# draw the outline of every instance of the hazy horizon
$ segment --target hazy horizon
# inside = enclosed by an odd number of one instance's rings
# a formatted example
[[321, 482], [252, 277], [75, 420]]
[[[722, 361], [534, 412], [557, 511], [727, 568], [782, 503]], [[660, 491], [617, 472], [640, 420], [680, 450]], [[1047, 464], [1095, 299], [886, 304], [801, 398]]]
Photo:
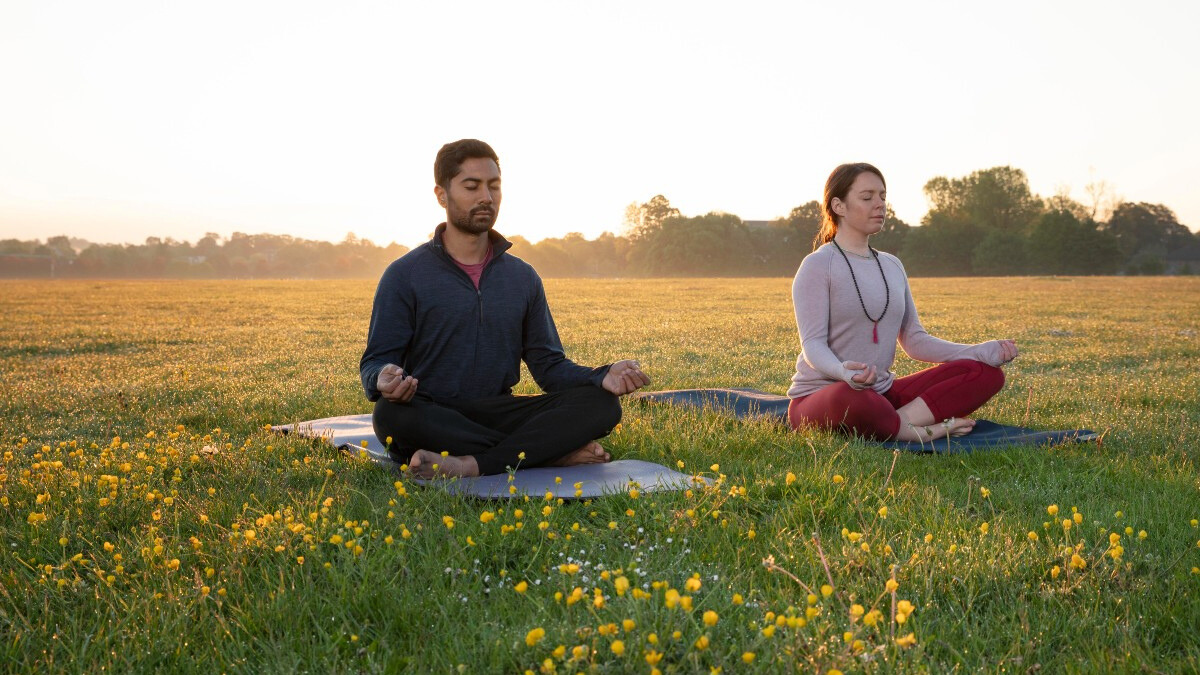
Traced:
[[1200, 197], [1191, 184], [1200, 171], [1200, 136], [1192, 121], [1200, 96], [1192, 66], [1200, 61], [1200, 45], [1193, 38], [1200, 5], [1015, 2], [1001, 8], [938, 2], [798, 6], [792, 2], [605, 4], [534, 2], [514, 7], [467, 1], [454, 12], [371, 1], [340, 6], [275, 2], [168, 5], [142, 0], [102, 4], [12, 2], [0, 9], [0, 82], [13, 104], [0, 110], [0, 238], [41, 239], [62, 234], [99, 243], [143, 243], [148, 236], [195, 242], [206, 233], [282, 234], [336, 243], [350, 232], [379, 244], [419, 245], [442, 218], [432, 194], [432, 160], [442, 143], [466, 136], [488, 140], [501, 157], [506, 189], [497, 230], [536, 241], [577, 231], [591, 240], [605, 231], [620, 235], [625, 205], [663, 194], [687, 216], [722, 210], [748, 220], [772, 220], [819, 196], [828, 171], [844, 161], [871, 161], [886, 173], [896, 216], [916, 226], [928, 208], [921, 188], [928, 179], [1007, 165], [1026, 171], [1034, 192], [1046, 198], [1063, 189], [1086, 204], [1085, 184], [1105, 180], [1125, 200], [1165, 204], [1193, 231], [1200, 227]]

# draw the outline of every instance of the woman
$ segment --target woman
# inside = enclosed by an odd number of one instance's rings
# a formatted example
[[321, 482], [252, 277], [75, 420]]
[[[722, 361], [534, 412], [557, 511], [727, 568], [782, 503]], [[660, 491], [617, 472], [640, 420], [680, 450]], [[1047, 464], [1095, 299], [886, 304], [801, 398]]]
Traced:
[[[886, 211], [886, 184], [881, 171], [867, 163], [839, 165], [829, 176], [824, 191], [822, 228], [814, 241], [814, 251], [803, 259], [793, 282], [792, 295], [802, 348], [789, 392], [788, 420], [794, 429], [806, 426], [837, 429], [878, 440], [925, 441], [970, 433], [976, 422], [966, 417], [993, 397], [1005, 383], [1000, 367], [1018, 355], [1016, 344], [1011, 340], [995, 340], [974, 345], [954, 344], [928, 335], [919, 321], [904, 269], [897, 257], [871, 248], [868, 237], [882, 230]], [[940, 365], [897, 379], [890, 370], [894, 362], [897, 342], [911, 358]]]

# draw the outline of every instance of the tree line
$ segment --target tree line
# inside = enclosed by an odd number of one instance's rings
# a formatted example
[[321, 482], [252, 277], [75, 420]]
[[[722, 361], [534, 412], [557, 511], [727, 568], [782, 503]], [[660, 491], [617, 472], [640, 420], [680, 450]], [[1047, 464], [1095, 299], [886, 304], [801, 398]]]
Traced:
[[[1006, 166], [981, 170], [961, 178], [934, 177], [923, 186], [930, 208], [919, 226], [910, 226], [889, 210], [884, 230], [870, 239], [875, 248], [899, 255], [912, 276], [1024, 275], [1200, 274], [1200, 234], [1192, 233], [1165, 205], [1116, 200], [1104, 182], [1088, 185], [1090, 204], [1085, 205], [1062, 193], [1044, 199], [1032, 193], [1024, 171]], [[606, 233], [590, 241], [577, 232], [533, 243], [513, 235], [513, 251], [547, 277], [684, 276], [778, 276], [791, 274], [811, 248], [821, 220], [821, 205], [815, 200], [794, 207], [787, 216], [767, 222], [744, 221], [736, 215], [719, 212], [685, 217], [664, 195], [657, 195], [645, 202], [627, 206], [622, 236]], [[150, 238], [142, 245], [91, 245], [77, 252], [78, 242], [55, 236], [45, 242], [0, 241], [0, 276], [239, 278], [296, 277], [377, 277], [386, 266], [409, 249], [395, 243], [383, 248], [351, 234], [338, 244], [276, 235], [233, 234], [227, 241], [212, 232], [195, 244]]]
[[377, 278], [388, 264], [408, 251], [407, 247], [395, 243], [383, 247], [349, 233], [340, 243], [309, 240], [283, 235], [259, 234], [252, 235], [236, 232], [226, 239], [215, 233], [209, 233], [195, 244], [150, 236], [143, 244], [96, 244], [61, 236], [52, 237], [45, 241], [0, 240], [0, 277], [127, 278]]

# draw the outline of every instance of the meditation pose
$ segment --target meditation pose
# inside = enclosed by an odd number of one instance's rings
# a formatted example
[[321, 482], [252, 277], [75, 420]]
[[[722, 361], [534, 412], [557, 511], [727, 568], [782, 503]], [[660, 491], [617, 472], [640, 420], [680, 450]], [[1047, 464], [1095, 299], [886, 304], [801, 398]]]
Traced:
[[[1004, 385], [1003, 366], [1019, 354], [1014, 341], [1005, 339], [970, 345], [952, 343], [929, 335], [920, 323], [903, 265], [897, 257], [871, 248], [868, 237], [883, 230], [886, 208], [886, 185], [881, 171], [866, 163], [837, 166], [826, 182], [823, 203], [823, 223], [814, 243], [814, 251], [802, 260], [791, 289], [802, 349], [789, 392], [788, 422], [795, 430], [808, 425], [838, 430], [877, 440], [925, 441], [970, 433], [976, 422], [966, 417], [993, 397]], [[897, 342], [912, 359], [941, 364], [898, 379], [892, 372]]]
[[[375, 402], [373, 428], [392, 456], [422, 477], [500, 474], [509, 468], [608, 462], [610, 455], [595, 440], [608, 434], [621, 420], [620, 397], [650, 383], [636, 361], [625, 360], [597, 368], [582, 367], [567, 359], [553, 321], [541, 279], [530, 265], [506, 252], [512, 244], [493, 229], [501, 203], [501, 174], [496, 153], [483, 141], [465, 139], [442, 146], [434, 164], [436, 198], [447, 214], [429, 241], [396, 260], [385, 270], [376, 291], [366, 348], [360, 362], [361, 380], [368, 399]], [[514, 396], [522, 359], [545, 395]]]

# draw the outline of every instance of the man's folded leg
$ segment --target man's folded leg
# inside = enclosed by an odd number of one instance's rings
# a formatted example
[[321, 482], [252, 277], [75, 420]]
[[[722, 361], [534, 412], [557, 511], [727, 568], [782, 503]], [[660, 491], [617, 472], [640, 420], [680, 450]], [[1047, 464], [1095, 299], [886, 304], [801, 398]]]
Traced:
[[475, 455], [486, 452], [502, 441], [507, 434], [474, 421], [458, 410], [418, 396], [407, 403], [394, 403], [381, 398], [376, 404], [373, 415], [373, 426], [377, 437], [384, 443], [393, 459], [407, 463], [416, 449], [424, 449], [439, 453], [445, 451], [455, 455]]
[[509, 467], [528, 467], [545, 465], [584, 446], [592, 441], [607, 435], [620, 422], [622, 411], [618, 397], [598, 387], [587, 385], [552, 393], [530, 396], [505, 396], [467, 401], [456, 401], [452, 405], [466, 417], [483, 426], [503, 432], [505, 437], [484, 452], [474, 454], [481, 474], [503, 473]]

